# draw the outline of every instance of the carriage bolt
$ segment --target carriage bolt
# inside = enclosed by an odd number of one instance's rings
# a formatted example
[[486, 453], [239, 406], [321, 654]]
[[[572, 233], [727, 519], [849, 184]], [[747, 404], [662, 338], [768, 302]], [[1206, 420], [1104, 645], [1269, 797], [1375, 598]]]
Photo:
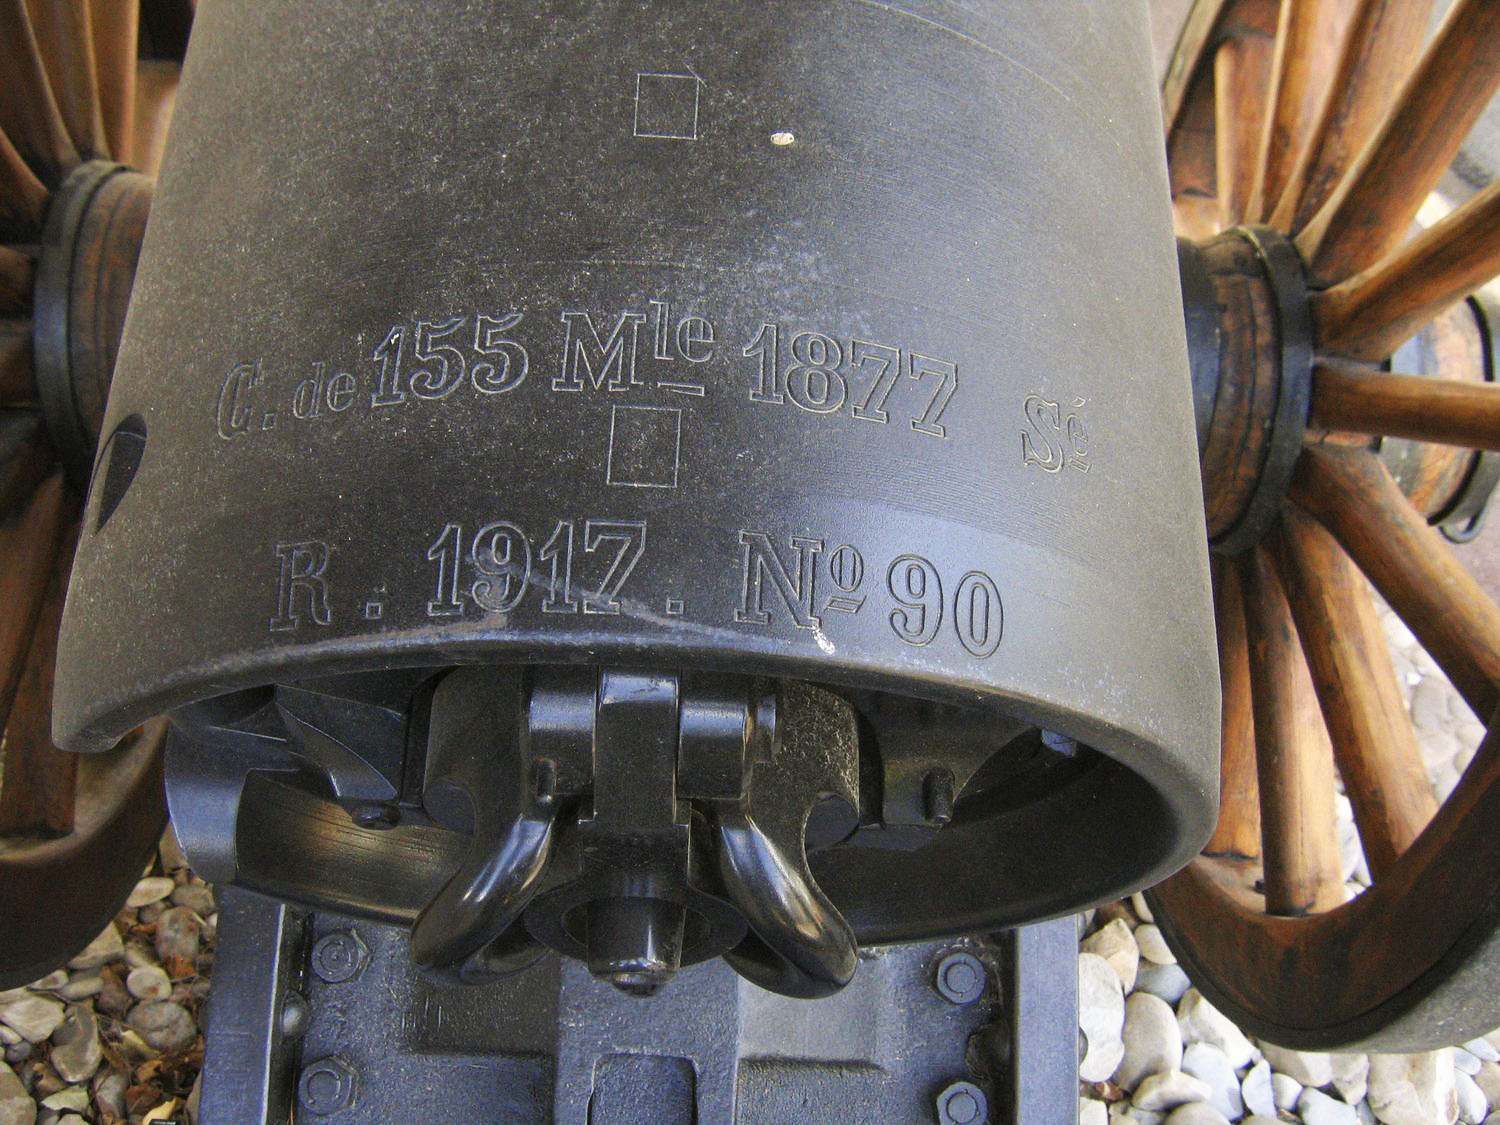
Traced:
[[955, 1081], [947, 1086], [938, 1094], [936, 1102], [937, 1114], [940, 1125], [984, 1125], [988, 1119], [987, 1097], [977, 1085], [967, 1081]]
[[282, 1037], [289, 1040], [299, 1038], [306, 1030], [310, 1017], [310, 1009], [304, 997], [296, 991], [288, 991], [283, 1000], [279, 1024]]
[[936, 967], [934, 984], [938, 992], [951, 1003], [962, 1005], [972, 1003], [983, 995], [986, 985], [986, 974], [983, 964], [971, 954], [963, 951], [955, 951], [944, 956]]
[[299, 1102], [308, 1112], [316, 1116], [328, 1116], [350, 1108], [355, 1104], [357, 1093], [358, 1073], [349, 1061], [337, 1056], [329, 1056], [312, 1063], [303, 1070], [298, 1085]]
[[357, 934], [350, 930], [332, 932], [324, 936], [315, 944], [311, 956], [312, 969], [319, 979], [330, 984], [345, 983], [357, 977], [369, 961], [369, 949]]
[[394, 805], [377, 803], [358, 805], [351, 813], [351, 819], [361, 827], [374, 830], [383, 830], [395, 827], [400, 823], [401, 817], [400, 811]]
[[924, 815], [929, 822], [940, 825], [946, 824], [952, 819], [955, 799], [955, 779], [952, 771], [945, 767], [936, 767], [925, 775], [923, 782]]
[[636, 996], [652, 996], [674, 975], [679, 965], [685, 916], [683, 908], [675, 903], [643, 898], [594, 899], [588, 906], [588, 967], [592, 974], [611, 983], [620, 990]]

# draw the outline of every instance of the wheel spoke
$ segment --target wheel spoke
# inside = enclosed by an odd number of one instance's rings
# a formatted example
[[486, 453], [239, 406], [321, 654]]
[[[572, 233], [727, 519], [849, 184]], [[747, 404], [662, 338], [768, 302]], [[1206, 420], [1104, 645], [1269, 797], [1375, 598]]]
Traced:
[[1315, 427], [1481, 449], [1500, 450], [1500, 384], [1459, 381], [1385, 372], [1329, 361], [1319, 363], [1313, 370], [1310, 422]]
[[54, 463], [54, 454], [39, 412], [31, 410], [0, 411], [0, 521], [21, 510]]
[[0, 0], [0, 71], [8, 75], [7, 97], [0, 99], [0, 128], [10, 139], [24, 160], [52, 187], [60, 183], [67, 170], [78, 164], [78, 156], [51, 90], [46, 71], [24, 0]]
[[1268, 220], [1284, 190], [1297, 158], [1305, 149], [1317, 119], [1319, 100], [1315, 93], [1325, 88], [1336, 65], [1336, 35], [1349, 0], [1282, 0], [1270, 84], [1269, 106], [1260, 137], [1255, 183], [1246, 217], [1252, 222]]
[[[77, 757], [58, 750], [51, 741], [50, 728], [53, 670], [67, 580], [67, 567], [55, 567], [33, 631], [32, 641], [5, 727], [3, 743], [3, 770], [0, 774], [0, 834], [30, 834], [52, 837], [72, 831]], [[71, 541], [64, 544], [64, 557], [71, 552]]]
[[1215, 79], [1216, 157], [1217, 192], [1223, 225], [1232, 226], [1243, 220], [1255, 181], [1257, 148], [1259, 138], [1261, 93], [1269, 79], [1273, 42], [1263, 36], [1248, 34], [1225, 40], [1217, 49], [1214, 62]]
[[1333, 756], [1305, 667], [1291, 613], [1271, 556], [1259, 547], [1245, 559], [1245, 617], [1249, 647], [1262, 836], [1266, 910], [1275, 915], [1297, 915], [1331, 909], [1344, 901], [1339, 844], [1336, 833]]
[[0, 314], [12, 314], [24, 312], [30, 308], [34, 270], [32, 259], [26, 255], [4, 246], [0, 246]]
[[0, 729], [4, 729], [33, 634], [39, 605], [63, 538], [65, 497], [62, 473], [57, 472], [34, 493], [30, 504], [18, 515], [0, 523], [0, 603], [8, 608], [0, 617]]
[[32, 237], [41, 227], [49, 194], [46, 187], [30, 168], [3, 130], [3, 123], [0, 123], [0, 232]]
[[45, 62], [48, 79], [55, 101], [76, 149], [84, 159], [108, 156], [108, 148], [100, 113], [92, 35], [87, 0], [47, 0], [31, 5], [32, 24], [38, 47]]
[[1327, 527], [1456, 686], [1477, 716], [1491, 716], [1500, 700], [1500, 612], [1441, 537], [1409, 503], [1383, 464], [1369, 451], [1319, 445], [1305, 449], [1291, 488], [1291, 497]]
[[1279, 546], [1291, 606], [1371, 872], [1377, 881], [1385, 875], [1430, 821], [1437, 808], [1416, 737], [1397, 684], [1385, 640], [1362, 577], [1330, 534], [1313, 520], [1290, 507], [1284, 511]]
[[1299, 231], [1329, 197], [1364, 144], [1376, 130], [1401, 77], [1408, 73], [1419, 55], [1430, 18], [1432, 0], [1357, 0], [1340, 48], [1332, 83], [1322, 105], [1309, 143], [1298, 156], [1276, 209], [1272, 224], [1285, 231]]
[[1215, 556], [1214, 588], [1222, 698], [1220, 816], [1213, 836], [1204, 850], [1209, 854], [1253, 859], [1260, 854], [1260, 823], [1249, 665], [1243, 596], [1237, 567]]
[[32, 359], [30, 321], [16, 320], [0, 320], [0, 407], [10, 407], [35, 401], [36, 396]]
[[135, 92], [134, 130], [128, 163], [146, 174], [155, 175], [159, 167], [168, 128], [172, 117], [181, 69], [175, 62], [147, 60], [141, 63], [137, 73]]
[[1311, 305], [1319, 349], [1367, 359], [1382, 359], [1443, 310], [1500, 273], [1500, 184], [1498, 180], [1439, 222], [1406, 242], [1386, 259], [1362, 273], [1312, 297]]
[[1386, 118], [1341, 184], [1296, 240], [1313, 276], [1330, 282], [1353, 276], [1381, 258], [1403, 240], [1421, 204], [1451, 164], [1459, 148], [1500, 83], [1500, 6], [1490, 0], [1458, 0], [1422, 59], [1403, 86]]
[[128, 0], [90, 0], [90, 15], [102, 122], [110, 153], [116, 160], [125, 160], [131, 148], [137, 62], [139, 4]]

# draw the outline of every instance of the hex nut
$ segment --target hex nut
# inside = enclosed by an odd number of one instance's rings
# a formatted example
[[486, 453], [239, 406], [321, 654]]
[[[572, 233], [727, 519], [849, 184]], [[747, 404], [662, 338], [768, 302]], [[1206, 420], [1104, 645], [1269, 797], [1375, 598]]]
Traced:
[[354, 930], [342, 930], [328, 933], [315, 944], [310, 958], [312, 970], [321, 981], [332, 984], [345, 983], [357, 977], [368, 963], [370, 955], [368, 947]]
[[954, 1081], [937, 1095], [937, 1116], [941, 1125], [984, 1125], [988, 1120], [988, 1107], [986, 1095], [977, 1085], [967, 1081]]
[[944, 956], [936, 966], [934, 984], [937, 990], [945, 999], [955, 1004], [969, 1004], [979, 999], [984, 993], [987, 982], [986, 970], [978, 958], [967, 952], [955, 951]]
[[357, 1097], [358, 1073], [351, 1063], [339, 1056], [329, 1056], [311, 1063], [302, 1070], [298, 1085], [299, 1102], [308, 1112], [316, 1116], [328, 1116], [353, 1107]]

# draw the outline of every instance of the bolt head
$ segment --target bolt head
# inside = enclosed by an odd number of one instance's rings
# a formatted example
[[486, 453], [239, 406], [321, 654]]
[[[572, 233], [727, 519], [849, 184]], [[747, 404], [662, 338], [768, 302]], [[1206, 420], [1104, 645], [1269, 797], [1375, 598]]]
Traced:
[[988, 1120], [988, 1107], [986, 1095], [977, 1085], [966, 1081], [955, 1081], [943, 1089], [937, 1097], [937, 1112], [940, 1125], [984, 1125]]
[[310, 1010], [306, 1000], [299, 992], [289, 991], [283, 999], [280, 1020], [281, 1035], [286, 1039], [296, 1039], [304, 1033], [310, 1019]]
[[355, 931], [333, 931], [320, 939], [313, 948], [310, 960], [313, 971], [320, 980], [331, 984], [344, 983], [352, 980], [360, 974], [368, 963], [370, 954], [368, 948]]
[[298, 1084], [299, 1103], [311, 1114], [317, 1116], [328, 1116], [352, 1107], [355, 1103], [357, 1095], [358, 1074], [352, 1064], [339, 1056], [331, 1056], [313, 1062], [303, 1069]]
[[401, 821], [400, 811], [394, 806], [387, 804], [365, 804], [355, 808], [351, 815], [352, 820], [360, 827], [377, 830], [384, 830], [397, 826]]
[[979, 999], [984, 993], [987, 981], [986, 971], [979, 959], [967, 952], [955, 951], [944, 956], [939, 962], [935, 971], [935, 987], [944, 998], [955, 1004], [969, 1004]]

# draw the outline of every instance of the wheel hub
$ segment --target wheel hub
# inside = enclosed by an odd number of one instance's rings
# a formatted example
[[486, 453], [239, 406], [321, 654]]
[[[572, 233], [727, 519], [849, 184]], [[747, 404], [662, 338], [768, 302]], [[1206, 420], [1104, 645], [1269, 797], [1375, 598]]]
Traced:
[[38, 393], [50, 438], [71, 482], [81, 490], [88, 484], [155, 181], [117, 162], [93, 161], [79, 165], [62, 183], [48, 210], [39, 252], [34, 293], [33, 348]]
[[1210, 546], [1222, 554], [1235, 555], [1250, 549], [1264, 537], [1279, 515], [1306, 432], [1313, 354], [1307, 280], [1292, 241], [1270, 227], [1237, 227], [1203, 243], [1180, 242], [1179, 251], [1194, 384], [1194, 400]]

